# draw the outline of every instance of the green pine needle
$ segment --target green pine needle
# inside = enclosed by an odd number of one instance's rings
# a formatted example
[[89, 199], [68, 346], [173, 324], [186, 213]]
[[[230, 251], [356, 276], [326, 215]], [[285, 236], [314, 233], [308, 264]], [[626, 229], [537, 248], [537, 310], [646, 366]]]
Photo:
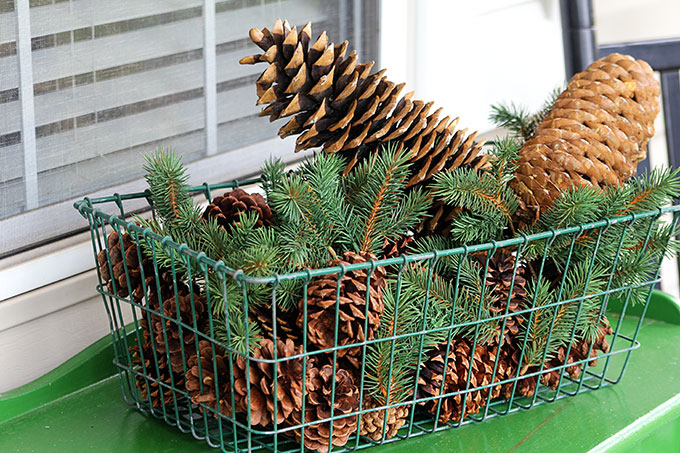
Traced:
[[191, 200], [188, 193], [188, 176], [181, 162], [181, 158], [174, 153], [174, 151], [163, 148], [159, 148], [150, 155], [145, 156], [146, 162], [143, 168], [147, 173], [145, 177], [151, 193], [151, 199], [157, 212], [165, 222], [172, 223], [180, 217], [181, 210], [191, 205]]

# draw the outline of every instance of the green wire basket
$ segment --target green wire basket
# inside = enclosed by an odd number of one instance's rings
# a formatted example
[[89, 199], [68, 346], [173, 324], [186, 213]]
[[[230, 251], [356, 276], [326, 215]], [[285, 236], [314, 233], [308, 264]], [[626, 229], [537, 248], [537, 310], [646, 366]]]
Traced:
[[[158, 301], [151, 300], [153, 292], [146, 286], [149, 281], [158, 286], [159, 278], [148, 279], [144, 267], [128, 269], [128, 259], [123, 259], [124, 275], [107, 285], [100, 268], [98, 291], [102, 296], [109, 319], [117, 367], [125, 401], [130, 405], [224, 451], [306, 451], [302, 441], [291, 436], [296, 430], [302, 434], [312, 424], [327, 422], [331, 437], [338, 415], [334, 414], [335, 378], [339, 349], [359, 346], [365, 354], [368, 345], [380, 341], [395, 342], [401, 335], [338, 346], [337, 330], [339, 310], [335, 310], [335, 347], [319, 351], [307, 347], [307, 321], [302, 326], [302, 353], [284, 358], [277, 357], [276, 333], [277, 303], [271, 304], [274, 345], [274, 358], [269, 360], [242, 354], [214, 337], [219, 327], [209, 309], [207, 326], [198, 327], [196, 319], [197, 301], [189, 290], [192, 320], [181, 318], [175, 264], [170, 267], [176, 307], [171, 315], [158, 307], [164, 303], [157, 287]], [[555, 307], [574, 302], [581, 304], [586, 298], [601, 297], [600, 316], [607, 312], [614, 333], [608, 336], [610, 351], [591, 355], [592, 343], [585, 359], [548, 369], [544, 362], [537, 371], [502, 380], [497, 379], [498, 353], [490, 384], [475, 386], [468, 375], [465, 390], [419, 399], [415, 390], [406, 401], [356, 411], [358, 429], [343, 446], [328, 445], [320, 450], [349, 451], [401, 440], [507, 414], [619, 382], [625, 371], [632, 351], [640, 346], [637, 337], [654, 287], [660, 280], [658, 262], [652, 276], [629, 286], [616, 286], [610, 277], [604, 291], [537, 307], [535, 298], [531, 306], [518, 313], [533, 316], [546, 309], [551, 317], [558, 312]], [[206, 279], [209, 273], [215, 274], [224, 284], [232, 278], [243, 290], [243, 313], [248, 313], [248, 288], [252, 285], [270, 285], [272, 301], [276, 301], [278, 285], [287, 280], [300, 280], [304, 286], [304, 320], [307, 320], [307, 285], [316, 277], [333, 274], [338, 280], [347, 272], [365, 268], [369, 279], [376, 268], [383, 268], [400, 284], [403, 270], [410, 263], [419, 262], [429, 270], [430, 280], [435, 263], [444, 257], [457, 255], [463, 258], [482, 253], [486, 256], [484, 275], [488, 272], [489, 258], [501, 251], [513, 253], [518, 259], [529, 243], [540, 241], [543, 251], [539, 272], [543, 273], [549, 248], [558, 239], [570, 247], [569, 260], [578, 237], [589, 230], [596, 239], [595, 254], [604, 230], [619, 224], [622, 236], [613, 266], [619, 256], [624, 235], [630, 227], [647, 219], [650, 235], [652, 220], [666, 214], [677, 225], [680, 207], [676, 206], [495, 242], [361, 263], [264, 277], [252, 277], [237, 269], [231, 269], [202, 252], [138, 226], [132, 215], [152, 208], [148, 191], [77, 201], [74, 206], [88, 220], [95, 259], [105, 254], [109, 275], [113, 275], [112, 254], [136, 250], [138, 262], [143, 262], [141, 243], [154, 250], [151, 276], [160, 276], [156, 251], [174, 251], [190, 269], [200, 269]], [[196, 364], [202, 392], [204, 383], [214, 379], [216, 404], [194, 403], [180, 378], [190, 369], [184, 347], [197, 349], [200, 340], [211, 344], [213, 370], [218, 369], [218, 359], [231, 371], [237, 359], [245, 362], [248, 375], [251, 367], [272, 365], [274, 377], [285, 361], [302, 360], [302, 371], [316, 354], [330, 354], [333, 363], [330, 417], [294, 425], [272, 424], [264, 428], [253, 426], [250, 409], [251, 383], [247, 378], [248, 413], [236, 413], [233, 402], [225, 409], [229, 396], [220, 394], [219, 374], [203, 370], [201, 360]], [[473, 393], [504, 384], [512, 385], [512, 395], [507, 399], [493, 399], [490, 390], [481, 411], [442, 424], [438, 418], [443, 398], [461, 395], [464, 415], [467, 398]], [[404, 406], [410, 409], [406, 422], [393, 438], [386, 438], [386, 420], [379, 440], [357, 434], [366, 413]], [[146, 341], [156, 342], [157, 338], [149, 334], [149, 326], [160, 321], [162, 338], [167, 346], [169, 337], [176, 336], [181, 350], [181, 364], [173, 363], [182, 371], [161, 379], [161, 369], [172, 362], [170, 348], [145, 350], [140, 346]], [[624, 331], [622, 320], [631, 305], [631, 292], [643, 287], [645, 296], [640, 318], [632, 331]], [[191, 193], [210, 202], [212, 191], [254, 184], [259, 178], [238, 182], [192, 187]], [[534, 377], [538, 381], [532, 397], [515, 396], [515, 390], [521, 380]], [[420, 337], [420, 357], [423, 353], [428, 302], [431, 281], [428, 281], [422, 331], [409, 334]], [[540, 376], [549, 372], [559, 372], [558, 384], [555, 389], [541, 384]], [[413, 409], [430, 399], [437, 403], [436, 417]], [[364, 407], [364, 361], [359, 386], [360, 409]], [[510, 315], [507, 308], [497, 316], [503, 333]], [[309, 403], [305, 391], [306, 379], [302, 379], [302, 414]], [[565, 371], [573, 365], [581, 365], [580, 377], [575, 378]], [[273, 413], [277, 414], [277, 379], [273, 379]], [[453, 316], [446, 330], [451, 340], [451, 332], [465, 326], [454, 323]], [[107, 238], [112, 231], [118, 233], [119, 251]], [[222, 294], [205, 294], [209, 306], [212, 298], [227, 298], [226, 288]], [[131, 284], [133, 277], [142, 282], [142, 291], [136, 293]], [[476, 331], [489, 318], [466, 323]], [[122, 240], [126, 231], [137, 248], [132, 248]], [[421, 367], [417, 367], [411, 383], [416, 389]], [[216, 346], [227, 352], [224, 357], [216, 357]], [[479, 342], [476, 335], [471, 346], [473, 356]], [[234, 373], [229, 373], [229, 389], [234, 387]], [[520, 260], [514, 259], [513, 279]], [[100, 206], [109, 208], [113, 213], [104, 213]], [[576, 324], [570, 332], [574, 340]], [[526, 352], [523, 346], [519, 363]], [[199, 341], [183, 341], [189, 337]]]

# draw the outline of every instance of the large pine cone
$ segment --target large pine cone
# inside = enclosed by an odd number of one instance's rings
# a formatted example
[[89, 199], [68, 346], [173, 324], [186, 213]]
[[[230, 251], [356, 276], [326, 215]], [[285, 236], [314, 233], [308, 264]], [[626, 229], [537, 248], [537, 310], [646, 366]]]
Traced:
[[[247, 363], [247, 359], [239, 355], [234, 361], [234, 395], [237, 412], [247, 413], [249, 405], [252, 425], [266, 426], [273, 423], [277, 424], [284, 423], [292, 424], [295, 412], [300, 413], [302, 404], [303, 359], [299, 358], [286, 360], [282, 359], [296, 355], [302, 354], [302, 346], [296, 346], [292, 340], [279, 341], [277, 343], [277, 382], [276, 397], [277, 401], [276, 416], [274, 418], [274, 368], [272, 363], [252, 360]], [[253, 353], [253, 358], [259, 360], [274, 360], [274, 344], [271, 340], [263, 339]], [[248, 396], [247, 375], [250, 383], [250, 400]], [[309, 369], [312, 364], [309, 358], [307, 364]]]
[[659, 111], [659, 86], [650, 67], [646, 62], [625, 55], [613, 54], [593, 62], [586, 70], [575, 75], [554, 103], [551, 111], [522, 148], [515, 177], [510, 183], [522, 200], [521, 210], [525, 220], [534, 221], [563, 191], [586, 183], [598, 188], [604, 185], [619, 185], [635, 174], [636, 164], [646, 157], [647, 143], [654, 133], [653, 122]]
[[[441, 398], [442, 402], [439, 417], [440, 422], [458, 421], [470, 414], [477, 414], [485, 405], [492, 387], [492, 400], [500, 394], [499, 386], [477, 389], [492, 382], [494, 363], [496, 359], [496, 348], [477, 343], [474, 354], [471, 358], [472, 345], [469, 340], [463, 338], [453, 339], [449, 350], [448, 360], [446, 360], [446, 344], [441, 345], [429, 353], [427, 359], [421, 363], [418, 385], [418, 398], [436, 397], [442, 395], [458, 392], [464, 392], [419, 403], [432, 415], [436, 415], [437, 407]], [[468, 391], [465, 393], [470, 369], [472, 367]], [[442, 382], [445, 378], [443, 392], [440, 392]], [[465, 400], [465, 413], [462, 415], [464, 398]]]
[[272, 212], [263, 196], [257, 193], [249, 194], [242, 189], [237, 188], [221, 196], [215, 197], [212, 201], [206, 208], [203, 214], [203, 218], [207, 219], [212, 217], [216, 219], [219, 225], [226, 229], [230, 224], [240, 222], [240, 216], [250, 213], [255, 213], [258, 219], [256, 225], [257, 227], [273, 225], [273, 217]]
[[[213, 411], [212, 415], [216, 417], [221, 413], [228, 416], [232, 415], [230, 384], [229, 365], [225, 352], [218, 347], [214, 347], [208, 340], [200, 340], [199, 345], [199, 356], [194, 352], [187, 361], [187, 368], [185, 386], [190, 395], [192, 404], [209, 406]], [[203, 412], [203, 406], [199, 409]], [[215, 368], [217, 364], [217, 373]]]
[[[361, 420], [360, 434], [369, 438], [375, 441], [381, 441], [383, 437], [383, 433], [385, 430], [385, 439], [389, 439], [393, 438], [405, 423], [409, 413], [409, 405], [403, 405], [385, 409], [377, 410], [363, 414]], [[364, 395], [364, 410], [382, 406], [368, 395]], [[387, 413], [387, 422], [385, 427], [385, 417]]]
[[[142, 282], [142, 271], [147, 287], [151, 286], [154, 278], [154, 273], [152, 260], [142, 254], [142, 262], [140, 266], [138, 249], [130, 234], [124, 233], [122, 237], [122, 248], [119, 234], [113, 230], [107, 238], [110, 260], [110, 264], [106, 249], [100, 251], [97, 256], [98, 266], [102, 280], [110, 293], [114, 293], [114, 281], [118, 296], [126, 297], [132, 294], [133, 301], [138, 302], [144, 300], [144, 286]], [[128, 270], [129, 284], [125, 272], [126, 265]], [[110, 267], [113, 274], [112, 278]]]
[[[359, 411], [359, 390], [351, 372], [337, 365], [335, 377], [335, 396], [333, 410], [333, 420], [332, 445], [336, 447], [345, 445], [351, 435], [357, 431], [357, 414], [344, 416]], [[324, 356], [312, 360], [312, 365], [306, 376], [306, 387], [307, 395], [304, 418], [304, 422], [308, 423], [331, 417], [331, 400], [333, 393], [333, 367]], [[330, 422], [307, 425], [304, 430], [304, 447], [324, 453], [329, 451]], [[301, 411], [294, 411], [293, 416], [293, 424], [299, 424], [303, 423]], [[293, 432], [297, 440], [301, 440], [301, 430], [296, 428]]]
[[[196, 292], [190, 293], [189, 287], [178, 281], [176, 294], [167, 288], [167, 284], [161, 286], [161, 294], [165, 296], [161, 308], [163, 313], [167, 318], [151, 314], [153, 332], [155, 336], [156, 348], [160, 354], [169, 354], [171, 367], [174, 372], [184, 374], [186, 370], [183, 362], [196, 352], [196, 328], [200, 331], [204, 331], [208, 316], [205, 300]], [[149, 297], [151, 307], [158, 307], [158, 299]], [[179, 322], [178, 321], [178, 308], [179, 310]], [[185, 324], [180, 326], [178, 322]], [[193, 311], [192, 308], [192, 297], [193, 299]]]
[[306, 24], [299, 33], [287, 23], [277, 20], [272, 30], [252, 28], [249, 36], [265, 53], [242, 58], [241, 64], [252, 64], [263, 62], [269, 65], [256, 82], [258, 105], [269, 104], [259, 115], [269, 116], [271, 120], [294, 115], [278, 132], [281, 137], [300, 134], [296, 142], [296, 151], [323, 146], [324, 151], [330, 153], [339, 152], [350, 160], [346, 172], [367, 155], [388, 141], [396, 141], [411, 151], [412, 174], [407, 186], [427, 183], [435, 173], [467, 165], [478, 166], [486, 158], [478, 153], [482, 147], [474, 142], [476, 134], [466, 135], [467, 130], [456, 130], [458, 118], [451, 120], [448, 116], [440, 120], [441, 108], [428, 115], [433, 103], [412, 99], [412, 92], [398, 98], [404, 84], [397, 85], [384, 77], [384, 70], [371, 74], [374, 63], [357, 64], [357, 56], [355, 52], [346, 57], [348, 43], [333, 45], [324, 31], [312, 44], [311, 23]]
[[[367, 331], [363, 330], [366, 319], [367, 277], [370, 269], [355, 270], [348, 272], [341, 277], [339, 293], [339, 320], [336, 345], [341, 346], [373, 339], [375, 332], [379, 326], [384, 307], [382, 290], [385, 284], [385, 271], [378, 266], [371, 275], [370, 280]], [[338, 280], [334, 273], [313, 279], [308, 286], [307, 308], [308, 338], [311, 344], [321, 349], [334, 347], [337, 284]], [[359, 254], [349, 251], [344, 253], [343, 258], [328, 263], [330, 267], [355, 264], [377, 259], [372, 253], [364, 252]], [[338, 349], [337, 356], [353, 360], [358, 368], [358, 358], [361, 347]], [[304, 320], [304, 298], [299, 303], [298, 327], [302, 328]]]

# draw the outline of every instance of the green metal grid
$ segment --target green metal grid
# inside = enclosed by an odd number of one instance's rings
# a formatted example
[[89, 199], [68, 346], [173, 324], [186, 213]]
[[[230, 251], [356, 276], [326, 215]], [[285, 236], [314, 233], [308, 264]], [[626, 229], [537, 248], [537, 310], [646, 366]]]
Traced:
[[[401, 272], [409, 263], [420, 262], [427, 265], [429, 278], [421, 331], [407, 334], [420, 337], [419, 357], [422, 357], [425, 335], [439, 330], [447, 332], [451, 341], [454, 330], [472, 325], [476, 333], [482, 323], [500, 320], [502, 339], [508, 317], [524, 314], [532, 316], [540, 310], [549, 310], [568, 303], [579, 302], [579, 315], [583, 300], [602, 297], [600, 315], [604, 314], [610, 296], [620, 301], [609, 352], [597, 354], [598, 366], [590, 366], [591, 358], [566, 364], [547, 370], [542, 364], [539, 371], [504, 380], [496, 380], [499, 353], [494, 364], [491, 384], [476, 387], [471, 385], [469, 372], [465, 390], [427, 398], [416, 398], [416, 391], [408, 401], [357, 411], [359, 427], [364, 413], [405, 405], [412, 409], [420, 402], [439, 399], [436, 417], [411, 410], [406, 424], [393, 439], [386, 439], [384, 424], [381, 442], [354, 435], [343, 448], [328, 446], [333, 451], [355, 450], [481, 421], [487, 418], [510, 413], [619, 382], [625, 372], [631, 352], [638, 347], [637, 336], [654, 287], [660, 280], [658, 266], [653, 277], [641, 284], [616, 287], [610, 278], [605, 291], [556, 302], [538, 307], [535, 299], [529, 308], [510, 314], [508, 303], [505, 312], [494, 317], [481, 319], [481, 308], [476, 321], [456, 324], [453, 315], [448, 327], [431, 330], [425, 329], [431, 279], [435, 263], [443, 257], [458, 255], [465, 259], [478, 252], [486, 252], [485, 275], [492, 256], [499, 251], [512, 252], [519, 258], [529, 243], [543, 241], [543, 256], [540, 262], [538, 275], [543, 273], [548, 251], [557, 237], [570, 237], [568, 267], [577, 238], [588, 230], [596, 234], [595, 254], [604, 232], [613, 225], [622, 225], [621, 238], [612, 269], [616, 266], [625, 236], [630, 227], [647, 219], [656, 219], [667, 213], [676, 225], [680, 217], [680, 207], [674, 206], [651, 212], [628, 215], [506, 240], [414, 255], [263, 277], [252, 277], [237, 269], [232, 269], [196, 250], [138, 226], [125, 211], [125, 201], [146, 199], [153, 213], [148, 191], [129, 194], [82, 200], [74, 204], [76, 209], [88, 220], [95, 257], [102, 250], [106, 251], [110, 275], [114, 276], [107, 236], [112, 231], [119, 233], [120, 245], [124, 251], [122, 232], [128, 231], [137, 246], [138, 260], [142, 261], [140, 244], [145, 243], [154, 251], [153, 267], [156, 277], [160, 273], [155, 254], [160, 248], [176, 251], [185, 264], [196, 263], [207, 280], [209, 272], [214, 272], [223, 283], [223, 294], [205, 294], [209, 307], [211, 297], [223, 297], [227, 306], [226, 281], [232, 278], [243, 290], [243, 311], [248, 314], [248, 288], [255, 285], [271, 286], [274, 347], [274, 359], [266, 360], [244, 355], [215, 339], [215, 328], [210, 309], [208, 332], [201, 332], [196, 324], [195, 304], [190, 290], [193, 326], [180, 320], [175, 261], [171, 264], [177, 316], [176, 320], [151, 307], [143, 269], [142, 278], [145, 299], [137, 304], [131, 296], [121, 297], [113, 277], [113, 292], [109, 291], [99, 274], [99, 289], [107, 311], [113, 340], [115, 357], [125, 401], [143, 412], [165, 421], [223, 451], [304, 451], [304, 447], [285, 433], [297, 429], [304, 430], [308, 425], [329, 422], [332, 437], [334, 414], [335, 378], [332, 385], [331, 417], [291, 426], [272, 426], [268, 429], [256, 429], [251, 422], [251, 414], [236, 414], [232, 395], [232, 414], [221, 412], [218, 393], [217, 411], [204, 404], [192, 405], [188, 392], [174, 383], [172, 372], [170, 385], [148, 375], [147, 362], [159, 376], [159, 353], [153, 348], [153, 357], [142, 357], [141, 366], [134, 366], [130, 348], [142, 343], [140, 320], [145, 317], [150, 326], [152, 317], [163, 319], [163, 336], [167, 345], [167, 321], [178, 331], [181, 339], [185, 334], [194, 334], [197, 354], [199, 338], [228, 351], [228, 365], [232, 368], [236, 355], [244, 357], [248, 369], [258, 363], [272, 364], [274, 376], [278, 376], [278, 367], [285, 361], [301, 359], [305, 371], [308, 359], [317, 354], [333, 354], [333, 375], [337, 368], [337, 354], [340, 349], [360, 346], [365, 354], [368, 344], [391, 341], [393, 358], [395, 341], [405, 335], [399, 335], [338, 346], [339, 310], [336, 309], [334, 347], [310, 352], [307, 343], [307, 321], [303, 325], [303, 353], [283, 358], [277, 358], [276, 336], [277, 286], [284, 280], [303, 280], [303, 317], [307, 319], [307, 286], [314, 277], [334, 274], [339, 281], [348, 271], [368, 269], [367, 288], [374, 270], [382, 267], [392, 274], [401, 286]], [[513, 383], [513, 392], [520, 380], [555, 370], [561, 371], [557, 391], [538, 383], [534, 397], [492, 401], [490, 391], [482, 411], [455, 422], [439, 423], [438, 417], [443, 399], [459, 394], [463, 397], [463, 415], [468, 395], [472, 392], [508, 383]], [[632, 290], [640, 287], [649, 288], [642, 313], [633, 331], [623, 331], [621, 320], [629, 309]], [[150, 397], [142, 398], [135, 381], [139, 378], [146, 380], [147, 386], [152, 382], [173, 395], [171, 404], [166, 404], [161, 397], [161, 407], [154, 407]], [[205, 184], [191, 188], [191, 193], [211, 201], [213, 191], [254, 184], [258, 179], [214, 185]], [[133, 319], [135, 341], [131, 343], [125, 332], [124, 311]], [[567, 367], [581, 364], [581, 376], [576, 380], [565, 373]], [[362, 363], [359, 408], [363, 407], [364, 371]], [[127, 263], [123, 260], [128, 293], [132, 293]], [[184, 375], [187, 370], [184, 342], [180, 340]], [[274, 414], [278, 405], [276, 377], [273, 390]], [[115, 207], [116, 214], [106, 214], [97, 205]], [[648, 221], [647, 239], [642, 247], [647, 247], [653, 223]], [[305, 382], [303, 378], [302, 413], [306, 405]], [[420, 370], [418, 366], [412, 383], [416, 389]], [[251, 401], [250, 382], [247, 378], [247, 402]], [[478, 339], [475, 334], [471, 356], [477, 347]], [[515, 277], [520, 260], [516, 258], [513, 273]], [[213, 349], [213, 369], [217, 369], [216, 357]], [[459, 265], [455, 287], [461, 279]], [[170, 354], [166, 347], [166, 361], [170, 364]], [[234, 376], [230, 375], [230, 383], [233, 388]], [[203, 382], [199, 360], [199, 378]], [[157, 277], [157, 294], [161, 293]], [[335, 294], [339, 305], [339, 288]], [[448, 361], [449, 340], [445, 357]], [[572, 338], [577, 333], [574, 324]], [[591, 276], [592, 264], [587, 277]]]

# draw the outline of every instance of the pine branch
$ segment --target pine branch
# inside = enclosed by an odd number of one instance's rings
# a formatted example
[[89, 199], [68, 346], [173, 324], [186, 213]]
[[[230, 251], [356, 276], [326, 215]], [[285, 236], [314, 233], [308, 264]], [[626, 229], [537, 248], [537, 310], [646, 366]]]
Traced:
[[630, 191], [626, 194], [631, 198], [627, 206], [617, 212], [618, 215], [655, 210], [672, 202], [673, 198], [677, 197], [680, 192], [680, 168], [672, 170], [668, 168], [656, 168], [650, 173], [646, 173], [636, 178], [632, 178], [627, 186]]
[[348, 204], [352, 206], [353, 222], [357, 226], [353, 231], [356, 251], [367, 251], [375, 253], [381, 249], [384, 239], [394, 239], [418, 223], [430, 205], [430, 201], [423, 191], [417, 190], [406, 194], [405, 190], [409, 172], [408, 167], [409, 153], [404, 149], [399, 150], [397, 144], [390, 143], [379, 153], [375, 153], [352, 170], [343, 182]]
[[[443, 342], [449, 334], [445, 329], [450, 320], [450, 315], [435, 304], [430, 305], [425, 315], [425, 299], [420, 292], [402, 283], [401, 292], [397, 295], [397, 282], [390, 282], [385, 289], [384, 298], [385, 308], [382, 318], [382, 322], [376, 337], [384, 340], [372, 344], [367, 348], [366, 361], [366, 383], [368, 392], [381, 405], [403, 402], [412, 394], [413, 369], [417, 366], [421, 342], [423, 354], [427, 352]], [[407, 336], [419, 332], [424, 329], [427, 333]], [[389, 338], [397, 335], [402, 337], [392, 340]]]
[[549, 95], [542, 108], [537, 112], [533, 114], [529, 113], [526, 107], [515, 105], [514, 103], [491, 106], [492, 112], [488, 118], [499, 127], [507, 128], [523, 141], [530, 140], [539, 124], [546, 118], [557, 98], [562, 91], [562, 87], [556, 87]]
[[505, 185], [514, 178], [514, 173], [518, 167], [516, 162], [519, 158], [519, 151], [521, 148], [521, 142], [515, 137], [511, 136], [507, 136], [503, 138], [497, 138], [494, 142], [488, 158], [491, 168], [490, 172], [495, 178], [498, 183], [499, 188]]
[[262, 178], [261, 186], [268, 200], [271, 196], [272, 192], [279, 189], [285, 176], [285, 165], [280, 158], [270, 158], [266, 160], [264, 165], [261, 170]]
[[513, 103], [507, 104], [502, 103], [491, 107], [492, 111], [488, 119], [497, 126], [508, 129], [524, 140], [526, 140], [532, 135], [533, 131], [531, 128], [531, 116], [525, 107], [517, 105]]
[[498, 239], [502, 236], [502, 232], [506, 225], [506, 223], [493, 216], [479, 216], [466, 212], [462, 212], [452, 219], [451, 223], [450, 238], [461, 244], [476, 244], [483, 243]]
[[487, 173], [481, 173], [473, 169], [458, 168], [448, 172], [437, 174], [432, 189], [432, 193], [450, 206], [463, 208], [482, 216], [494, 216], [501, 222], [508, 223], [519, 206], [518, 199], [512, 190]]
[[[579, 338], [592, 338], [593, 332], [599, 329], [599, 312], [602, 301], [601, 293], [606, 286], [608, 274], [604, 268], [596, 264], [591, 265], [590, 261], [580, 261], [572, 266], [563, 278], [561, 294], [558, 289], [552, 289], [549, 281], [541, 276], [529, 290], [525, 308], [530, 308], [535, 299], [535, 310], [525, 315], [526, 321], [520, 325], [520, 338], [527, 338], [524, 361], [524, 368], [539, 366], [544, 358], [546, 362], [551, 360], [561, 346], [567, 346], [572, 340], [572, 331]], [[551, 308], [546, 306], [562, 302]]]
[[161, 218], [166, 222], [171, 223], [179, 219], [181, 210], [191, 205], [191, 201], [188, 192], [188, 177], [179, 157], [173, 151], [159, 148], [150, 155], [145, 156], [146, 163], [143, 168], [147, 173], [145, 177], [150, 189], [152, 201]]

